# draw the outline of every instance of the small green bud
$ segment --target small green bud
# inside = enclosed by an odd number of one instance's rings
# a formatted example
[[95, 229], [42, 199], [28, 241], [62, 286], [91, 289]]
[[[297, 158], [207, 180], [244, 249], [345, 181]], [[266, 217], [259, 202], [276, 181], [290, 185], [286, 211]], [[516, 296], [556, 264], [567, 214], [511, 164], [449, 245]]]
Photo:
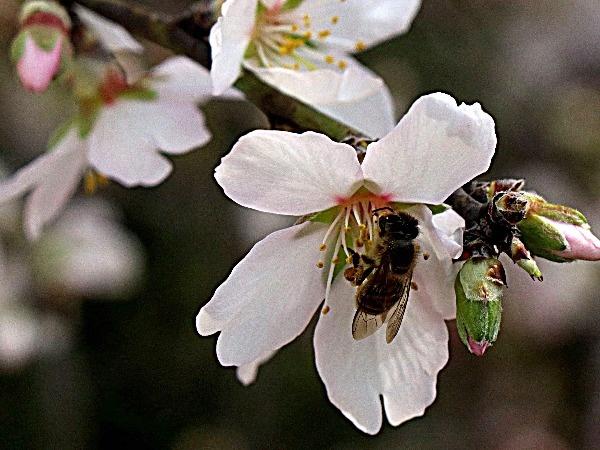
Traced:
[[470, 352], [481, 357], [485, 352], [497, 339], [501, 320], [503, 290], [506, 284], [504, 269], [500, 261], [494, 258], [472, 258], [465, 263], [456, 278], [455, 287], [457, 306], [457, 325], [459, 336]]
[[515, 262], [533, 278], [543, 281], [543, 277], [541, 271], [537, 265], [537, 264], [524, 244], [517, 236], [513, 236], [511, 246], [511, 259]]

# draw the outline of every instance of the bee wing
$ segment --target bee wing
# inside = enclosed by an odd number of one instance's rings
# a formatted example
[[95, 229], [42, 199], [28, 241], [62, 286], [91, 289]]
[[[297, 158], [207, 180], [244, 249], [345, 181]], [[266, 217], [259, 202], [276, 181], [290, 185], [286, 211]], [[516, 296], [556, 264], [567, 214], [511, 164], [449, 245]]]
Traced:
[[401, 325], [405, 313], [410, 291], [413, 272], [412, 269], [402, 276], [401, 285], [401, 290], [399, 299], [388, 321], [386, 329], [386, 342], [390, 344], [397, 334]]
[[352, 335], [355, 340], [361, 340], [371, 335], [382, 326], [388, 313], [386, 312], [376, 315], [370, 314], [359, 308], [355, 314], [352, 325]]

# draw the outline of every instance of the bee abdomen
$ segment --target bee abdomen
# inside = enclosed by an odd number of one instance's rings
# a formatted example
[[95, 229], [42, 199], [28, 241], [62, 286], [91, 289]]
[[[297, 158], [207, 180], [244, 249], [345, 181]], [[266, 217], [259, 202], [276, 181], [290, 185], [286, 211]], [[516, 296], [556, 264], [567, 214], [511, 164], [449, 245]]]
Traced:
[[397, 302], [400, 289], [399, 283], [393, 282], [389, 278], [387, 283], [380, 285], [371, 284], [363, 286], [357, 293], [357, 303], [360, 308], [369, 314], [376, 315], [380, 314], [388, 310]]
[[415, 256], [417, 252], [415, 245], [411, 242], [399, 241], [391, 244], [389, 252], [390, 256], [390, 263], [392, 272], [399, 275], [407, 273], [414, 263]]

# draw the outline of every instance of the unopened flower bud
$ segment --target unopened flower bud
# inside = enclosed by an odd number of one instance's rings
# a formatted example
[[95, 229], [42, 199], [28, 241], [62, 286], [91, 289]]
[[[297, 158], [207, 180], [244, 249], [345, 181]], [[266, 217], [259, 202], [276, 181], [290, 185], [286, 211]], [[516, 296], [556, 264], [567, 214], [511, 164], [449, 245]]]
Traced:
[[518, 224], [522, 237], [523, 242], [532, 254], [557, 262], [566, 262], [579, 259], [584, 260], [600, 260], [600, 241], [591, 231], [587, 220], [583, 214], [572, 208], [547, 202], [541, 197], [530, 194], [530, 207], [525, 219]]
[[511, 259], [515, 262], [533, 278], [543, 281], [543, 277], [540, 269], [523, 242], [517, 237], [513, 235], [511, 246]]
[[71, 24], [68, 14], [59, 4], [51, 1], [27, 1], [22, 8], [20, 18], [20, 32], [14, 40], [11, 49], [12, 60], [16, 64], [19, 77], [24, 87], [33, 92], [40, 93], [45, 91], [51, 82], [61, 71], [70, 59], [72, 51], [69, 35]]
[[501, 320], [503, 287], [506, 285], [504, 269], [500, 261], [494, 258], [472, 258], [465, 263], [456, 278], [455, 287], [457, 306], [457, 325], [459, 336], [470, 352], [481, 357], [487, 349], [497, 340]]

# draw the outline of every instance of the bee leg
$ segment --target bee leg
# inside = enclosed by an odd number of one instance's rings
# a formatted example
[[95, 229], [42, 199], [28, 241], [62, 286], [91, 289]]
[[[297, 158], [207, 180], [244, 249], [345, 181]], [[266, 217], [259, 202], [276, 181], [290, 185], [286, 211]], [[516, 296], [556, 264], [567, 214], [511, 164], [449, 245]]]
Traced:
[[359, 285], [370, 275], [374, 268], [374, 266], [370, 266], [365, 268], [364, 266], [361, 266], [355, 275], [354, 282], [354, 283], [357, 287]]
[[360, 255], [360, 261], [369, 266], [373, 266], [375, 265], [375, 261], [371, 258], [365, 255]]
[[350, 251], [351, 261], [354, 268], [358, 268], [360, 265], [361, 259], [360, 254], [359, 254], [351, 248], [348, 248], [349, 253]]

